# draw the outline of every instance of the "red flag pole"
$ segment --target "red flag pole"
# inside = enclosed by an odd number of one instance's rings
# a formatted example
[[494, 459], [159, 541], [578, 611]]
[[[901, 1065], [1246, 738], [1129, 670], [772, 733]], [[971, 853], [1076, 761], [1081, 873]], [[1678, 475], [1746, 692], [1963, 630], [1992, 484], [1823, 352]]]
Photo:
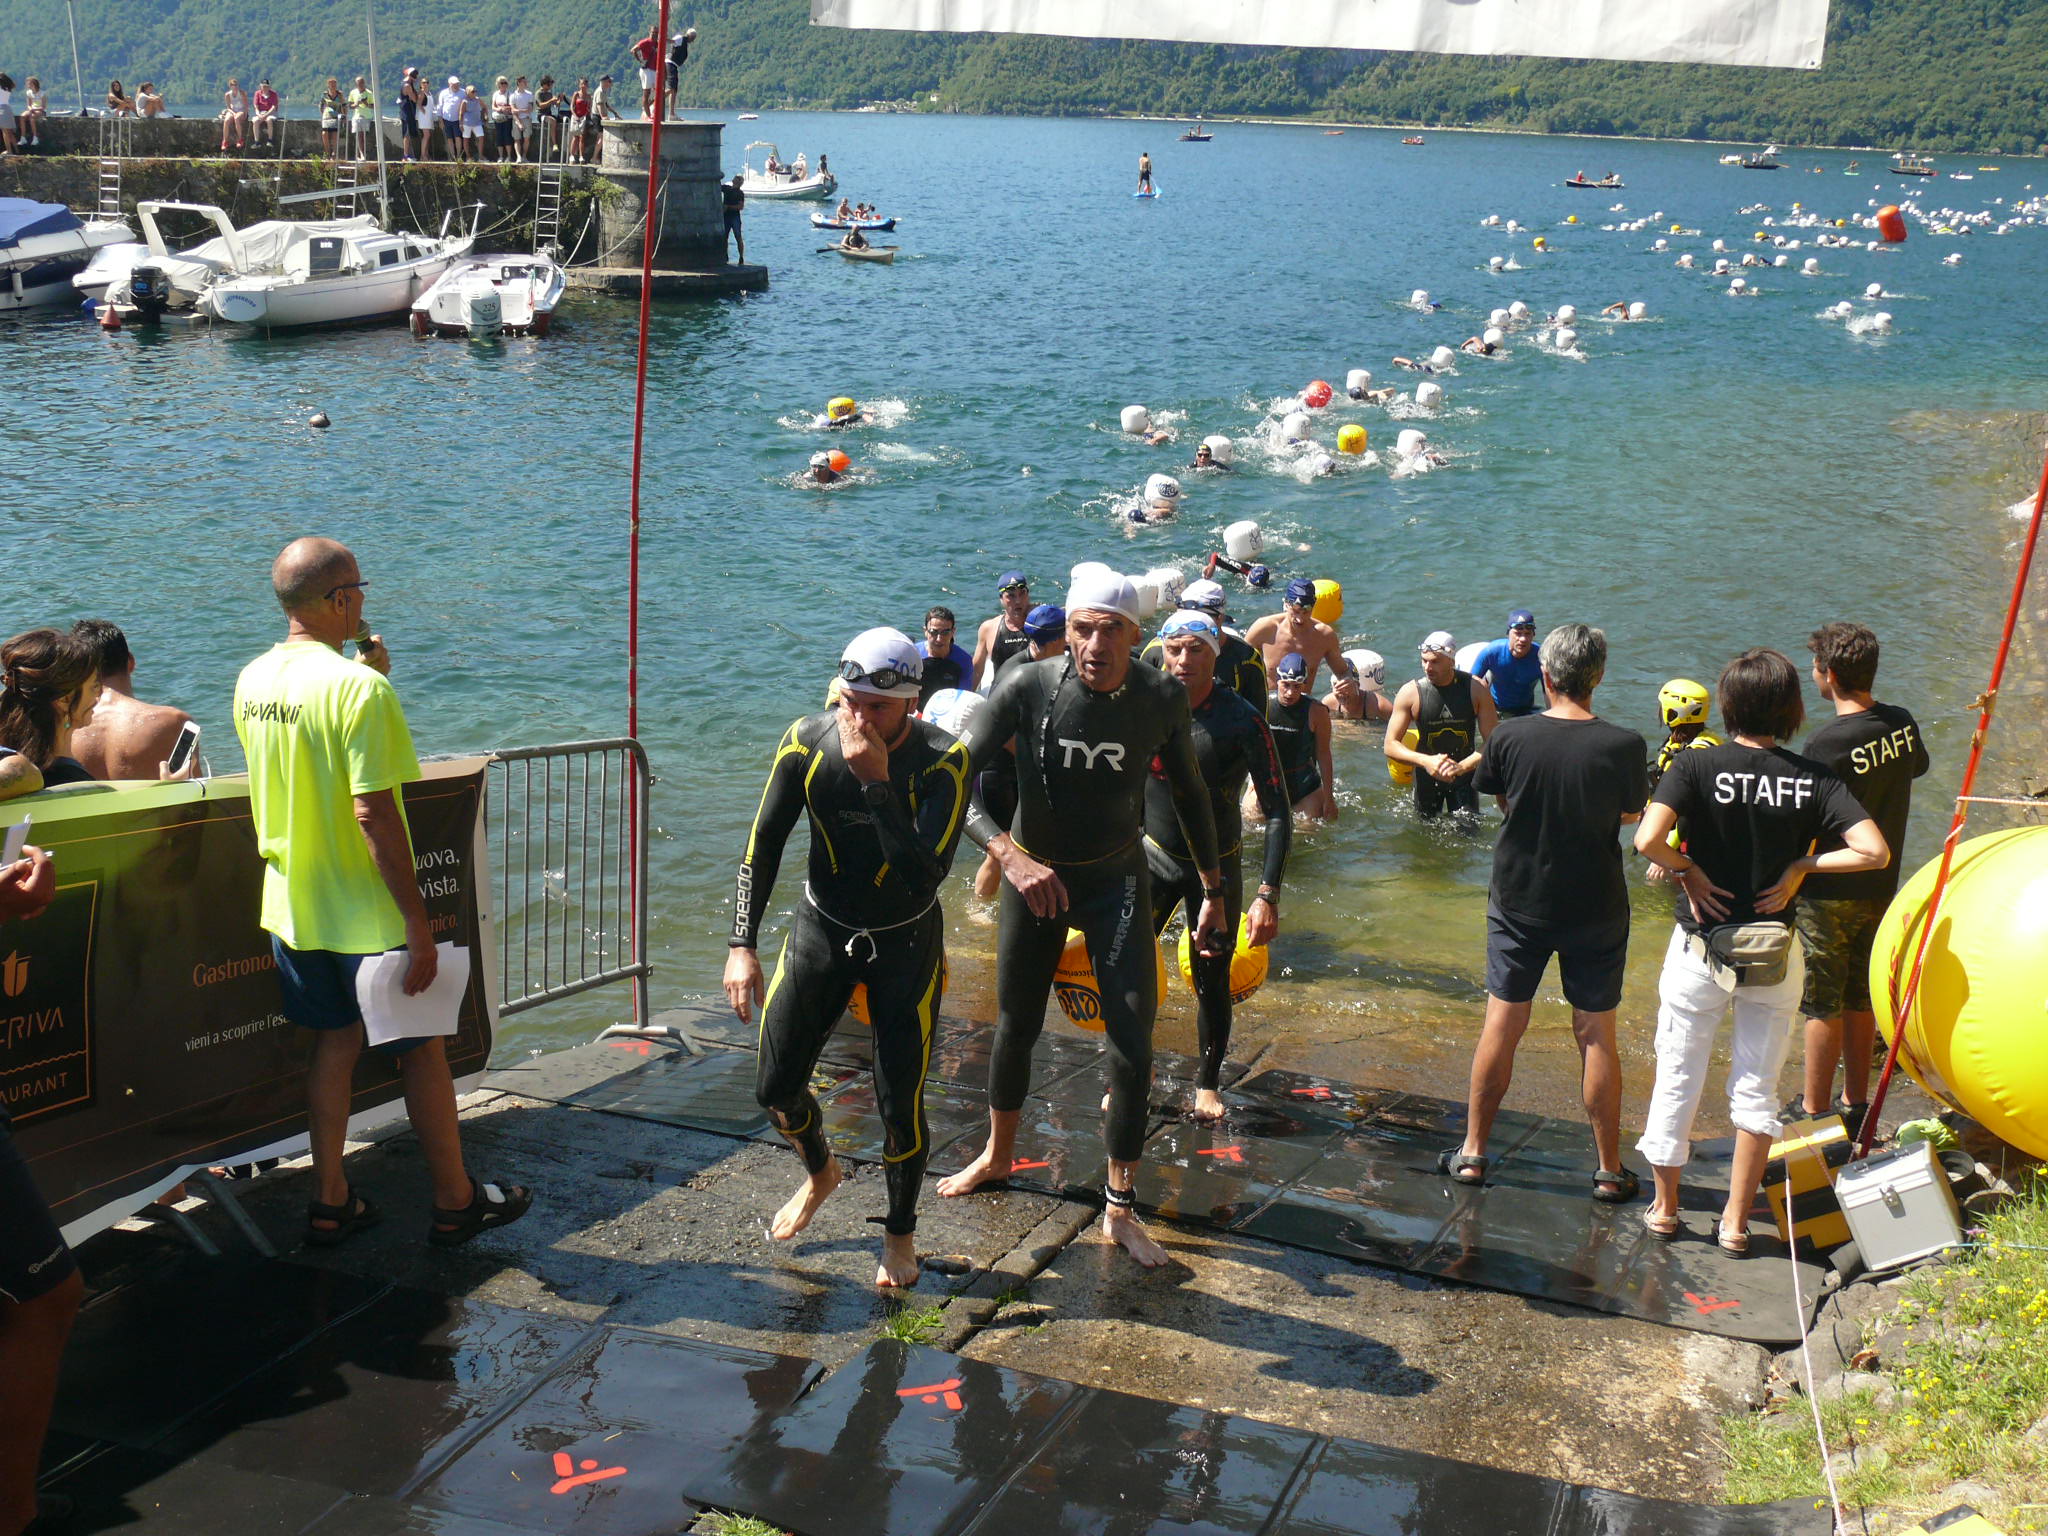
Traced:
[[655, 84], [643, 221], [642, 284], [640, 293], [630, 497], [629, 588], [627, 652], [628, 736], [638, 738], [638, 653], [640, 596], [641, 488], [645, 425], [646, 390], [651, 312], [653, 259], [656, 242], [655, 218], [661, 178], [660, 146], [663, 119], [666, 113], [666, 43], [669, 20], [669, 0], [660, 0], [656, 33]]
[[1879, 1113], [1894, 1075], [1908, 1020], [1917, 998], [1927, 954], [1962, 833], [2027, 586], [2048, 500], [2048, 461], [2044, 465], [2019, 563], [1999, 645], [1986, 691], [1976, 700], [1979, 716], [1951, 824], [1943, 845], [1940, 861], [1903, 994], [1899, 994], [1896, 964], [1888, 980], [1893, 1028], [1884, 1066], [1863, 1124], [1856, 1155], [1867, 1156], [1876, 1136]]

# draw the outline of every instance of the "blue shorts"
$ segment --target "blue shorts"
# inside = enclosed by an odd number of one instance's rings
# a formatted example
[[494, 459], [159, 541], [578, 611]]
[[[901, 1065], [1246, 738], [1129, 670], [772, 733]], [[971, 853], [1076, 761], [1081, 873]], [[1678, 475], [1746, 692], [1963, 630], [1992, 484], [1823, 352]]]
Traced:
[[[285, 1014], [295, 1025], [317, 1031], [343, 1030], [360, 1025], [361, 1011], [356, 992], [356, 973], [366, 956], [309, 949], [295, 949], [273, 933], [272, 946], [281, 986]], [[387, 1055], [402, 1055], [429, 1037], [410, 1037], [383, 1043], [371, 1048]]]
[[13, 1139], [8, 1112], [0, 1105], [0, 1300], [22, 1304], [44, 1295], [75, 1272], [76, 1264]]

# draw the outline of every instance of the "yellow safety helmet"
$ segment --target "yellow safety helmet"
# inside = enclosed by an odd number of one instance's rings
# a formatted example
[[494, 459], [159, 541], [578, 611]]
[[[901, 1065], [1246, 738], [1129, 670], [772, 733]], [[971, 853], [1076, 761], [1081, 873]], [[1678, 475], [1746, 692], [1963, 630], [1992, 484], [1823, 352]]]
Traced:
[[834, 398], [828, 403], [827, 414], [830, 420], [839, 420], [852, 416], [858, 412], [857, 402], [853, 398], [843, 396]]
[[1659, 688], [1658, 699], [1663, 723], [1667, 728], [1705, 724], [1709, 716], [1711, 697], [1707, 689], [1698, 682], [1684, 678], [1674, 678]]

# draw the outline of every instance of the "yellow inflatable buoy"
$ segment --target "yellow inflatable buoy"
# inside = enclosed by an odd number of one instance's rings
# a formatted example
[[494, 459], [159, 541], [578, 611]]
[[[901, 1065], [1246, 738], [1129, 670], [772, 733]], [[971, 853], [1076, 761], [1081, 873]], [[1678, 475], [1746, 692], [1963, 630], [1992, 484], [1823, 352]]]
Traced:
[[[1233, 1004], [1242, 1004], [1257, 991], [1267, 976], [1269, 968], [1269, 949], [1263, 945], [1254, 947], [1248, 944], [1246, 924], [1241, 917], [1230, 965], [1229, 978], [1229, 995]], [[1180, 972], [1189, 987], [1193, 987], [1193, 951], [1190, 934], [1184, 930], [1179, 940], [1178, 955]]]
[[[1397, 761], [1389, 757], [1387, 760], [1390, 777], [1395, 784], [1403, 786], [1412, 785], [1416, 770], [1412, 764]], [[1411, 726], [1403, 735], [1403, 743], [1412, 750], [1419, 748], [1419, 732]]]
[[[1957, 850], [1911, 1016], [1905, 1020], [1900, 1060], [1916, 1080], [1937, 1098], [1977, 1120], [2000, 1139], [2035, 1157], [2048, 1157], [2048, 825], [2002, 831], [1965, 841]], [[1869, 976], [1873, 1009], [1888, 1042], [1898, 1026], [1892, 1011], [1909, 978], [1939, 863], [1930, 861], [1900, 890], [1883, 919], [1873, 943]]]
[[1572, 214], [1567, 216], [1565, 223], [1576, 225], [1579, 221], [1576, 214]]
[[853, 417], [858, 411], [858, 402], [851, 397], [834, 397], [828, 402], [827, 411], [828, 420], [839, 421]]
[[[1100, 990], [1082, 933], [1071, 929], [1054, 975], [1054, 991], [1061, 1008], [1071, 1022], [1081, 1028], [1099, 1033], [1104, 1030]], [[1167, 975], [1163, 953], [1155, 942], [1152, 946], [1156, 967], [1156, 995], [1163, 997], [1166, 991]]]
[[1334, 627], [1341, 620], [1344, 610], [1343, 592], [1340, 582], [1328, 579], [1318, 579], [1314, 582], [1315, 598], [1312, 608], [1312, 617], [1316, 620]]
[[1337, 435], [1337, 447], [1342, 454], [1359, 455], [1366, 451], [1369, 439], [1367, 429], [1360, 424], [1352, 423], [1341, 427]]

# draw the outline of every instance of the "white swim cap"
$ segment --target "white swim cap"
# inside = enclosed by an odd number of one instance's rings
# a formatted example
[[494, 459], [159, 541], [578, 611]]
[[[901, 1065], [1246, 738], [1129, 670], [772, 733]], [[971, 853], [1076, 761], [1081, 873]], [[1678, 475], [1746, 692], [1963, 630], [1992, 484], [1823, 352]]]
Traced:
[[1456, 645], [1452, 634], [1445, 630], [1434, 630], [1422, 639], [1418, 647], [1419, 653], [1426, 655], [1433, 652], [1455, 657]]
[[1130, 405], [1123, 408], [1120, 414], [1120, 423], [1123, 431], [1130, 433], [1142, 433], [1150, 428], [1150, 419], [1148, 409], [1141, 405]]
[[1135, 587], [1126, 576], [1099, 562], [1085, 562], [1072, 568], [1066, 606], [1070, 618], [1084, 611], [1110, 612], [1128, 619], [1134, 624], [1140, 623], [1140, 605]]
[[1385, 679], [1385, 660], [1378, 652], [1368, 649], [1356, 649], [1343, 652], [1345, 659], [1351, 662], [1357, 673], [1362, 687], [1375, 692], [1382, 690]]
[[1221, 585], [1210, 579], [1200, 579], [1186, 585], [1180, 594], [1179, 607], [1197, 609], [1219, 614], [1224, 610], [1227, 602], [1227, 594]]
[[[874, 696], [916, 699], [920, 689], [922, 659], [914, 643], [900, 631], [890, 627], [876, 627], [858, 634], [844, 649], [839, 677], [845, 690]], [[875, 678], [892, 673], [896, 680], [885, 687]]]
[[922, 712], [922, 717], [957, 737], [963, 735], [970, 721], [989, 702], [986, 696], [968, 689], [950, 688], [936, 691], [927, 702]]
[[1234, 455], [1234, 448], [1229, 438], [1220, 434], [1208, 436], [1202, 439], [1201, 446], [1209, 449], [1215, 463], [1227, 465], [1231, 463]]
[[1297, 411], [1288, 414], [1283, 420], [1281, 429], [1283, 438], [1289, 442], [1299, 442], [1307, 440], [1311, 429], [1311, 420], [1305, 412]]
[[1181, 495], [1181, 484], [1175, 477], [1161, 473], [1150, 475], [1145, 485], [1144, 495], [1147, 502], [1160, 500], [1173, 501]]

